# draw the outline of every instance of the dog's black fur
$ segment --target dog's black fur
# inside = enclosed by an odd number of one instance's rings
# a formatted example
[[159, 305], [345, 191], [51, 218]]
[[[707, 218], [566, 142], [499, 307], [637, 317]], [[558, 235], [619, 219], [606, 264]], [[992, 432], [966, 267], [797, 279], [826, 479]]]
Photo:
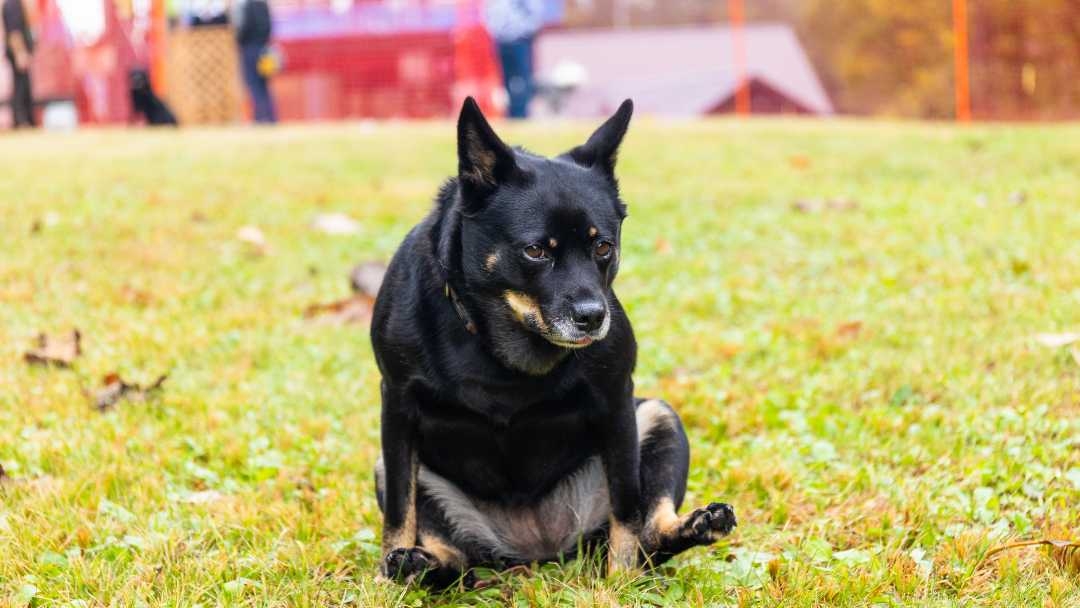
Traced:
[[129, 86], [133, 111], [134, 115], [142, 115], [149, 126], [178, 126], [178, 121], [166, 103], [158, 97], [151, 87], [148, 72], [144, 69], [136, 69], [129, 71]]
[[692, 546], [710, 543], [736, 526], [734, 512], [718, 502], [681, 517], [676, 514], [685, 492], [690, 450], [679, 418], [665, 402], [634, 399], [632, 378], [637, 349], [631, 325], [611, 287], [619, 267], [621, 224], [626, 215], [614, 172], [617, 151], [629, 124], [633, 106], [629, 100], [581, 146], [551, 160], [504, 145], [472, 99], [466, 100], [458, 122], [458, 176], [443, 185], [433, 212], [409, 233], [389, 266], [375, 305], [371, 336], [382, 379], [382, 456], [376, 473], [379, 504], [384, 513], [383, 574], [400, 581], [418, 580], [434, 586], [451, 585], [475, 566], [499, 566], [569, 557], [586, 541], [600, 539], [613, 570], [656, 564]]

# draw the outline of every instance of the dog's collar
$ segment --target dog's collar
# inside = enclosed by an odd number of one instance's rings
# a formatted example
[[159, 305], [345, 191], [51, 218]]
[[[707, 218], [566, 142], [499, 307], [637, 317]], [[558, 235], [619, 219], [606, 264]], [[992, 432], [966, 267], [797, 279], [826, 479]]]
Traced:
[[445, 295], [450, 301], [458, 315], [464, 324], [467, 331], [473, 335], [477, 334], [477, 327], [471, 318], [462, 302], [448, 282], [446, 282], [444, 291]]

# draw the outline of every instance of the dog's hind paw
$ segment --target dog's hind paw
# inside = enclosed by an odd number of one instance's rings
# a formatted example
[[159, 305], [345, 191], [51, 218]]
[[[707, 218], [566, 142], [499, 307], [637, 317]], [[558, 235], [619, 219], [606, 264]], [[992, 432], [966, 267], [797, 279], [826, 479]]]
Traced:
[[703, 545], [712, 543], [722, 536], [728, 535], [738, 525], [733, 508], [729, 504], [719, 503], [711, 503], [707, 506], [696, 510], [687, 515], [682, 524], [682, 534], [692, 539], [695, 543]]
[[386, 577], [397, 582], [408, 583], [423, 575], [427, 571], [438, 568], [438, 561], [432, 554], [420, 547], [392, 549], [384, 558], [383, 569]]

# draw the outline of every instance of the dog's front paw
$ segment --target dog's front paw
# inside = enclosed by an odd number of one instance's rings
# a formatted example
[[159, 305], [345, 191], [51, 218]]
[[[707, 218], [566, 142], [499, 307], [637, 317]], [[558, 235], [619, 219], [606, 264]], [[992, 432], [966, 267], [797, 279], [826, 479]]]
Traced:
[[697, 509], [688, 515], [682, 523], [682, 534], [686, 537], [691, 538], [696, 544], [705, 545], [712, 543], [722, 536], [728, 535], [738, 525], [733, 509], [730, 505], [722, 503], [712, 503], [705, 507]]
[[438, 568], [437, 559], [427, 551], [419, 547], [393, 549], [385, 557], [383, 561], [383, 574], [390, 579], [402, 583], [409, 583], [421, 576], [426, 572]]

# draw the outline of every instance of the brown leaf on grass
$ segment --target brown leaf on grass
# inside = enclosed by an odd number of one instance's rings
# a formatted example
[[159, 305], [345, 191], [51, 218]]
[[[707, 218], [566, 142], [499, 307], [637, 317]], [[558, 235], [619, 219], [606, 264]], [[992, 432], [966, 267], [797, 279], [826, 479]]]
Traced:
[[103, 388], [96, 393], [94, 400], [95, 409], [102, 412], [110, 409], [124, 399], [134, 402], [145, 402], [150, 394], [159, 390], [166, 379], [168, 374], [160, 375], [153, 383], [146, 387], [124, 381], [116, 372], [106, 375], [103, 381]]
[[1041, 333], [1034, 336], [1035, 340], [1042, 345], [1051, 348], [1058, 348], [1070, 345], [1076, 342], [1080, 341], [1080, 332], [1066, 332], [1064, 333]]
[[57, 489], [59, 486], [57, 479], [51, 476], [45, 475], [33, 478], [24, 478], [26, 477], [15, 478], [7, 474], [0, 464], [0, 489], [7, 488], [23, 488], [41, 493], [49, 493]]
[[348, 298], [326, 304], [313, 304], [304, 310], [304, 318], [317, 325], [342, 325], [369, 322], [373, 313], [374, 298], [364, 293], [357, 293]]
[[794, 168], [800, 170], [804, 170], [810, 167], [811, 163], [811, 159], [805, 155], [793, 155], [788, 158], [789, 164]]
[[837, 337], [847, 339], [854, 339], [861, 333], [863, 326], [862, 321], [854, 321], [846, 322], [837, 326], [836, 331]]
[[838, 211], [853, 211], [859, 209], [860, 206], [858, 202], [854, 200], [846, 198], [834, 198], [827, 201], [826, 206], [828, 209]]
[[250, 247], [252, 253], [259, 255], [265, 255], [270, 252], [270, 247], [262, 230], [255, 226], [248, 225], [239, 229], [236, 234], [236, 238]]
[[672, 251], [672, 246], [669, 240], [663, 237], [658, 237], [655, 242], [654, 246], [656, 253], [663, 255], [670, 254]]
[[716, 346], [716, 353], [725, 359], [732, 359], [742, 351], [744, 347], [742, 344], [729, 342], [723, 342]]
[[76, 328], [66, 339], [52, 338], [43, 333], [38, 334], [36, 341], [36, 347], [26, 352], [23, 357], [27, 363], [42, 365], [52, 365], [65, 368], [70, 367], [76, 358], [81, 355], [81, 333]]
[[354, 234], [360, 231], [361, 226], [358, 222], [346, 214], [342, 213], [322, 213], [316, 215], [313, 219], [311, 224], [312, 228], [326, 234], [337, 235], [347, 235]]
[[1073, 574], [1080, 574], [1080, 542], [1052, 539], [1020, 541], [1009, 543], [992, 549], [986, 553], [976, 568], [977, 569], [995, 555], [1013, 549], [1034, 546], [1047, 546], [1050, 557], [1063, 569]]
[[387, 265], [379, 261], [367, 261], [359, 264], [351, 271], [349, 276], [351, 287], [354, 293], [364, 294], [373, 298], [377, 295], [387, 269]]
[[781, 570], [783, 564], [779, 558], [774, 558], [767, 563], [767, 571], [771, 580], [776, 581], [780, 579]]
[[1049, 552], [1052, 559], [1067, 572], [1080, 575], [1080, 543], [1057, 541], [1050, 541]]
[[149, 306], [153, 300], [153, 296], [150, 292], [136, 288], [126, 283], [121, 286], [119, 295], [123, 302], [142, 308]]
[[810, 214], [825, 211], [836, 211], [845, 212], [858, 210], [860, 206], [858, 202], [847, 198], [833, 198], [831, 199], [798, 199], [791, 204], [791, 208], [798, 212]]
[[48, 212], [42, 217], [33, 219], [30, 229], [30, 233], [33, 235], [41, 233], [46, 228], [52, 227], [58, 224], [60, 220], [60, 216], [55, 212]]

